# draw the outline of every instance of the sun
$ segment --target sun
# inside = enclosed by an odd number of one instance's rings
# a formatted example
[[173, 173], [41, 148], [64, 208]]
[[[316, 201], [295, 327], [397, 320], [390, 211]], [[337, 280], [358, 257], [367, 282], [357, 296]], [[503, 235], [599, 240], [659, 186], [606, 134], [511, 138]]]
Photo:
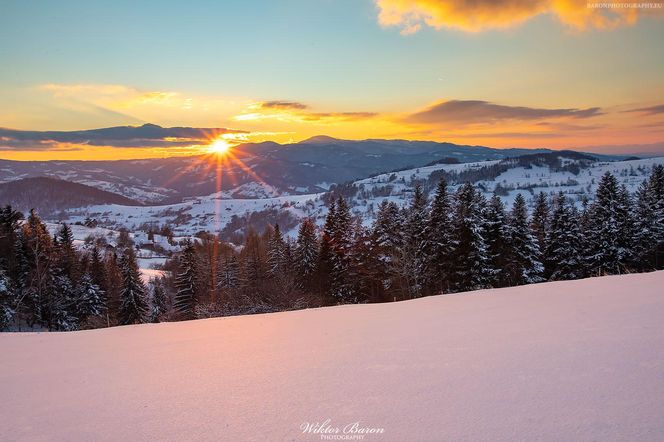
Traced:
[[212, 142], [208, 147], [208, 151], [211, 153], [222, 154], [224, 154], [229, 151], [230, 147], [231, 147], [229, 143], [225, 140], [222, 138], [218, 138]]

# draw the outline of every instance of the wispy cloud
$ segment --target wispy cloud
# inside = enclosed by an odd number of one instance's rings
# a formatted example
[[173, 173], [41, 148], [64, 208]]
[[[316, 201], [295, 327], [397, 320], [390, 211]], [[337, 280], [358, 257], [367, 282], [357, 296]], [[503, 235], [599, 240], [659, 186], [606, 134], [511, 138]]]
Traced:
[[628, 110], [627, 112], [635, 112], [644, 114], [649, 115], [654, 115], [663, 114], [664, 112], [664, 104], [659, 104], [661, 105], [657, 105], [646, 107]]
[[418, 31], [424, 25], [439, 29], [448, 28], [471, 32], [478, 32], [490, 29], [505, 29], [522, 23], [538, 15], [545, 14], [551, 15], [566, 26], [580, 30], [591, 28], [601, 29], [612, 28], [635, 23], [640, 15], [661, 14], [661, 8], [641, 9], [632, 7], [616, 8], [600, 8], [590, 7], [586, 1], [576, 0], [374, 0], [379, 11], [378, 20], [382, 26], [394, 26], [401, 29], [402, 34], [411, 34]]
[[301, 102], [293, 101], [268, 101], [252, 103], [241, 113], [235, 116], [233, 120], [240, 121], [275, 120], [283, 122], [296, 123], [314, 123], [327, 124], [365, 120], [377, 117], [379, 113], [371, 112], [344, 111], [340, 112], [318, 112], [310, 110], [310, 106]]
[[483, 123], [483, 124], [509, 120], [520, 121], [537, 120], [549, 118], [559, 118], [563, 117], [576, 119], [593, 117], [601, 114], [601, 109], [596, 107], [584, 109], [550, 109], [501, 105], [479, 100], [450, 100], [437, 103], [421, 111], [411, 114], [405, 118], [405, 122], [420, 124], [432, 124], [451, 123], [464, 125], [469, 124]]

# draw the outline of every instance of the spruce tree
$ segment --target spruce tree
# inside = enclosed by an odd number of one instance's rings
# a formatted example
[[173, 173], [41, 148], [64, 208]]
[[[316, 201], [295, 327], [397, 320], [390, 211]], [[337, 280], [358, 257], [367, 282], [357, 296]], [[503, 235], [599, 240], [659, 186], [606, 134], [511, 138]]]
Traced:
[[472, 184], [466, 183], [459, 188], [456, 194], [456, 201], [453, 219], [453, 223], [456, 247], [454, 252], [455, 270], [454, 279], [456, 291], [474, 290], [488, 287], [492, 274], [489, 262], [484, 229], [483, 211], [485, 203], [484, 198], [475, 189]]
[[539, 192], [536, 198], [530, 225], [532, 231], [540, 251], [545, 251], [547, 246], [546, 242], [548, 237], [548, 232], [550, 221], [550, 209], [548, 200], [544, 192]]
[[550, 233], [547, 240], [547, 247], [545, 253], [545, 277], [551, 281], [577, 279], [584, 276], [584, 266], [579, 214], [575, 206], [561, 193], [554, 199], [553, 212], [551, 218]]
[[425, 256], [428, 261], [427, 266], [429, 283], [435, 293], [448, 292], [453, 274], [453, 254], [455, 246], [451, 216], [452, 211], [450, 197], [447, 190], [447, 183], [444, 178], [440, 178], [431, 206], [429, 216], [424, 233], [427, 243], [427, 248]]
[[195, 308], [198, 302], [197, 271], [196, 252], [193, 244], [190, 242], [185, 245], [179, 259], [179, 267], [177, 276], [175, 280], [175, 286], [177, 290], [174, 300], [174, 310], [184, 319], [195, 319]]
[[13, 292], [9, 278], [3, 269], [0, 269], [0, 331], [5, 330], [11, 323], [14, 318], [15, 313], [14, 306], [16, 301], [14, 292]]
[[273, 231], [268, 244], [267, 260], [268, 266], [268, 274], [272, 277], [276, 277], [283, 274], [287, 271], [287, 248], [282, 235], [278, 224], [276, 224]]
[[487, 246], [488, 268], [490, 275], [490, 285], [494, 287], [503, 287], [509, 284], [508, 270], [508, 229], [506, 223], [506, 216], [504, 206], [500, 198], [495, 194], [489, 202], [485, 211], [485, 238]]
[[150, 322], [155, 323], [160, 322], [160, 318], [166, 313], [167, 309], [167, 300], [165, 291], [163, 286], [163, 282], [159, 280], [153, 280], [151, 285], [152, 285], [151, 307], [150, 316]]
[[122, 278], [122, 284], [120, 294], [120, 304], [118, 314], [118, 322], [122, 325], [141, 323], [146, 321], [148, 311], [148, 307], [146, 297], [146, 290], [141, 278], [135, 256], [131, 247], [128, 247], [125, 251], [120, 260], [120, 266]]
[[543, 281], [543, 267], [541, 254], [536, 240], [530, 229], [530, 225], [528, 221], [528, 213], [524, 197], [519, 193], [515, 199], [513, 206], [508, 218], [507, 227], [508, 249], [507, 266], [508, 280], [510, 285], [520, 285], [539, 282]]
[[294, 252], [294, 259], [296, 274], [296, 282], [298, 287], [308, 289], [312, 287], [313, 282], [313, 278], [317, 268], [318, 254], [318, 243], [316, 233], [316, 226], [311, 218], [305, 218], [302, 222], [299, 229]]
[[413, 197], [411, 204], [408, 208], [406, 214], [404, 228], [404, 244], [403, 275], [408, 282], [409, 295], [411, 298], [422, 296], [427, 274], [427, 250], [428, 244], [426, 240], [425, 232], [428, 214], [427, 211], [427, 199], [423, 191], [421, 184], [417, 183], [414, 188]]
[[338, 303], [343, 303], [350, 302], [354, 299], [353, 286], [353, 282], [351, 278], [351, 271], [350, 249], [352, 242], [352, 235], [350, 210], [345, 200], [341, 197], [339, 197], [336, 204], [336, 210], [332, 219], [331, 253], [330, 286], [330, 296]]
[[107, 306], [106, 294], [101, 289], [94, 281], [91, 275], [86, 272], [82, 276], [76, 291], [76, 303], [78, 318], [82, 323], [89, 319], [102, 317], [106, 312]]
[[388, 295], [386, 300], [393, 300], [400, 296], [400, 272], [403, 244], [403, 227], [402, 216], [396, 203], [384, 200], [379, 207], [375, 222], [372, 227], [370, 244], [371, 250], [371, 255], [376, 262], [376, 278], [382, 281], [382, 286]]
[[625, 190], [620, 187], [616, 178], [608, 171], [600, 181], [597, 188], [595, 199], [589, 209], [588, 222], [588, 230], [586, 234], [588, 259], [591, 275], [615, 274], [624, 272], [631, 260], [633, 239], [631, 234], [633, 227], [630, 212], [630, 202]]

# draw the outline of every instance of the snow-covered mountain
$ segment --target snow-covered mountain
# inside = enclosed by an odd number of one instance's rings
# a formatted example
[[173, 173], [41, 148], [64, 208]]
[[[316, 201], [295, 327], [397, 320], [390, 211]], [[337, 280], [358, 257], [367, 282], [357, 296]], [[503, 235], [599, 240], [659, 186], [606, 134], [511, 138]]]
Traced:
[[365, 441], [468, 440], [660, 440], [664, 437], [662, 368], [664, 364], [664, 298], [661, 293], [664, 271], [435, 296], [397, 303], [353, 305], [237, 317], [108, 328], [67, 333], [0, 333], [0, 396], [0, 438], [7, 440], [321, 440], [320, 433], [306, 433], [307, 425], [329, 421], [329, 427], [342, 429], [359, 421], [358, 427], [382, 429], [381, 433], [364, 434]]
[[[528, 200], [541, 191], [550, 194], [564, 192], [580, 204], [585, 197], [591, 198], [600, 177], [610, 170], [632, 193], [649, 174], [654, 164], [664, 164], [664, 158], [639, 159], [620, 161], [602, 161], [590, 156], [573, 152], [555, 152], [543, 154], [533, 154], [514, 158], [457, 164], [441, 163], [389, 173], [385, 173], [333, 187], [331, 191], [348, 199], [352, 211], [369, 224], [379, 204], [387, 199], [403, 205], [409, 202], [414, 184], [421, 183], [426, 191], [432, 191], [440, 178], [445, 177], [453, 190], [465, 181], [472, 181], [488, 197], [496, 193], [509, 205], [520, 192]], [[97, 205], [68, 211], [62, 218], [71, 222], [81, 221], [88, 217], [96, 219], [102, 225], [115, 228], [124, 227], [135, 230], [147, 225], [169, 224], [177, 233], [190, 235], [203, 230], [215, 232], [223, 230], [227, 235], [251, 225], [260, 230], [268, 223], [278, 222], [284, 231], [294, 235], [297, 224], [304, 217], [313, 217], [321, 225], [327, 212], [326, 202], [332, 193], [328, 192], [249, 199], [245, 198], [232, 198], [226, 191], [200, 197], [194, 197], [177, 204], [151, 206]]]
[[221, 190], [236, 198], [251, 198], [320, 192], [326, 190], [330, 183], [341, 183], [362, 178], [385, 171], [422, 166], [441, 159], [452, 159], [459, 162], [480, 161], [506, 158], [545, 150], [509, 149], [496, 149], [480, 146], [464, 146], [448, 143], [396, 140], [368, 140], [358, 141], [340, 140], [328, 137], [315, 137], [298, 143], [280, 145], [272, 142], [242, 144], [233, 148], [232, 155], [223, 160], [221, 189], [217, 189], [217, 158], [213, 155], [114, 161], [30, 161], [24, 162], [0, 160], [0, 182], [4, 182], [39, 176], [57, 178], [91, 186], [145, 203], [171, 203], [181, 201], [183, 197], [202, 196]]

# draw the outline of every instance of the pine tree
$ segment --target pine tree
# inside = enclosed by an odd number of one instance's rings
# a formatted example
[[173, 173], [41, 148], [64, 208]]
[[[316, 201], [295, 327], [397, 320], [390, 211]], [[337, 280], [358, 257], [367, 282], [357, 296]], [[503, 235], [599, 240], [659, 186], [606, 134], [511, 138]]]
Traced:
[[407, 211], [405, 219], [404, 244], [403, 275], [408, 282], [409, 294], [411, 298], [422, 296], [428, 269], [427, 249], [428, 245], [425, 235], [428, 214], [427, 211], [427, 199], [423, 191], [421, 184], [417, 183], [414, 188], [413, 197], [411, 204]]
[[82, 322], [95, 317], [100, 317], [106, 312], [107, 306], [106, 294], [94, 282], [92, 276], [88, 273], [84, 273], [76, 290], [76, 301], [78, 318]]
[[456, 291], [474, 290], [488, 287], [492, 274], [489, 263], [486, 242], [484, 236], [484, 228], [483, 211], [485, 203], [484, 199], [469, 182], [459, 188], [456, 195], [456, 201], [453, 219], [454, 232], [456, 246], [454, 254], [455, 268], [454, 281]]
[[165, 291], [162, 282], [158, 280], [153, 280], [151, 286], [152, 284], [151, 309], [150, 318], [150, 322], [155, 323], [160, 322], [160, 318], [166, 313], [167, 309], [167, 300]]
[[241, 272], [240, 265], [236, 256], [231, 253], [228, 257], [223, 260], [220, 260], [220, 267], [218, 281], [218, 289], [222, 291], [234, 290], [239, 288], [241, 285]]
[[633, 239], [634, 267], [640, 270], [650, 270], [664, 267], [664, 166], [658, 165], [653, 168], [648, 180], [642, 182], [637, 192], [634, 210], [634, 234]]
[[320, 295], [329, 295], [331, 288], [331, 280], [333, 253], [333, 244], [334, 226], [336, 215], [336, 202], [333, 200], [330, 204], [321, 236], [320, 243], [317, 271], [319, 291]]
[[330, 296], [338, 303], [350, 302], [354, 299], [353, 284], [351, 277], [351, 263], [349, 255], [352, 239], [351, 218], [349, 208], [343, 197], [339, 197], [336, 204], [336, 210], [332, 219], [331, 246], [330, 292]]
[[624, 190], [619, 187], [617, 179], [608, 171], [601, 179], [596, 192], [596, 196], [589, 210], [588, 229], [585, 236], [588, 243], [588, 260], [592, 275], [614, 274], [623, 272], [631, 260], [632, 232], [633, 227], [630, 212], [630, 204], [629, 197]]
[[49, 330], [68, 331], [78, 330], [80, 322], [77, 313], [77, 305], [76, 292], [74, 284], [70, 278], [62, 268], [53, 268], [52, 271], [51, 283], [48, 288], [49, 294], [47, 303], [44, 309], [45, 319], [48, 326]]
[[3, 269], [0, 269], [0, 332], [9, 326], [13, 319], [15, 314], [14, 305], [16, 300], [11, 285], [9, 278]]
[[52, 286], [52, 279], [53, 249], [52, 240], [44, 224], [35, 211], [31, 210], [26, 222], [21, 226], [20, 243], [17, 253], [21, 255], [21, 260], [25, 266], [22, 271], [23, 286], [22, 303], [27, 311], [26, 319], [29, 326], [38, 322], [52, 329], [51, 319], [52, 315], [50, 309], [54, 304], [51, 298], [53, 293]]
[[118, 315], [118, 320], [121, 325], [133, 324], [145, 322], [148, 311], [146, 296], [146, 290], [141, 278], [137, 263], [132, 248], [127, 248], [120, 260], [120, 266], [122, 278], [122, 286], [120, 294], [120, 303]]
[[513, 206], [508, 218], [507, 227], [507, 235], [509, 247], [507, 269], [510, 285], [519, 285], [539, 282], [543, 281], [543, 267], [541, 254], [535, 238], [530, 229], [530, 225], [528, 221], [528, 215], [525, 200], [521, 194], [517, 194]]
[[294, 252], [294, 259], [296, 274], [296, 284], [301, 288], [310, 289], [313, 285], [313, 279], [317, 268], [318, 254], [318, 243], [316, 233], [316, 227], [312, 219], [306, 217], [302, 222], [299, 229]]
[[425, 256], [428, 261], [427, 266], [429, 274], [429, 282], [435, 292], [448, 292], [453, 275], [453, 256], [455, 245], [451, 216], [452, 210], [450, 198], [447, 191], [447, 183], [443, 177], [439, 182], [432, 202], [429, 216], [424, 233], [427, 243], [427, 248]]
[[403, 226], [401, 214], [396, 203], [384, 200], [379, 207], [375, 222], [372, 227], [370, 246], [370, 255], [375, 261], [375, 266], [376, 278], [382, 281], [382, 288], [388, 293], [387, 300], [393, 300], [400, 296], [400, 273], [403, 243], [403, 237], [402, 232]]
[[537, 243], [539, 250], [542, 251], [546, 250], [547, 246], [548, 231], [550, 222], [550, 212], [551, 210], [546, 196], [544, 192], [540, 192], [536, 198], [531, 220], [530, 226]]
[[281, 275], [287, 271], [287, 248], [282, 235], [278, 224], [276, 224], [273, 231], [268, 244], [267, 260], [268, 266], [268, 274], [273, 277]]
[[507, 254], [508, 248], [507, 242], [508, 230], [506, 223], [506, 216], [504, 206], [502, 202], [498, 196], [494, 195], [491, 199], [485, 211], [485, 238], [487, 246], [488, 268], [491, 274], [490, 281], [491, 286], [496, 287], [503, 287], [509, 284], [509, 278], [507, 273], [508, 263], [508, 258]]
[[551, 218], [550, 233], [547, 240], [547, 248], [545, 252], [545, 277], [551, 281], [577, 279], [584, 276], [584, 267], [579, 214], [574, 205], [561, 193], [554, 199], [553, 212]]
[[175, 286], [177, 290], [174, 300], [174, 310], [184, 319], [195, 319], [195, 308], [198, 302], [197, 271], [196, 252], [193, 244], [190, 241], [185, 247], [180, 255], [178, 275], [175, 280]]

